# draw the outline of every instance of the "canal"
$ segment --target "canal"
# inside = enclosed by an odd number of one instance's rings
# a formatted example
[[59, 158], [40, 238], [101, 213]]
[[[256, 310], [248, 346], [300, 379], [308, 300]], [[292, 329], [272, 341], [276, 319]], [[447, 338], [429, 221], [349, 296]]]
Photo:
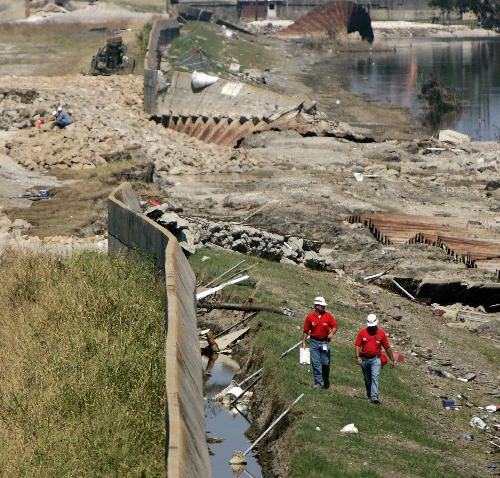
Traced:
[[[389, 105], [407, 108], [413, 117], [422, 122], [428, 132], [432, 133], [439, 129], [453, 129], [471, 136], [473, 140], [484, 141], [500, 141], [500, 38], [494, 39], [432, 41], [428, 40], [407, 40], [390, 51], [380, 52], [371, 51], [345, 54], [323, 61], [321, 67], [322, 74], [327, 74], [328, 70], [346, 72], [343, 76], [344, 85], [352, 91], [366, 94]], [[424, 114], [423, 101], [420, 96], [421, 85], [431, 74], [440, 81], [444, 87], [452, 89], [463, 102], [462, 111], [455, 111], [440, 117], [438, 122], [428, 122]]]

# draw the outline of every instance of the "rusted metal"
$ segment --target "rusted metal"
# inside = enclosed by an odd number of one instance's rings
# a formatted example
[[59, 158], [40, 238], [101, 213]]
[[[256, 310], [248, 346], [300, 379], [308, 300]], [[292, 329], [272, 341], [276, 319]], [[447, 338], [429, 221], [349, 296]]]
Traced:
[[156, 119], [164, 126], [169, 129], [192, 136], [206, 143], [210, 143], [225, 147], [235, 147], [246, 137], [258, 132], [273, 131], [296, 130], [300, 135], [310, 134], [314, 134], [314, 126], [303, 122], [298, 117], [298, 111], [294, 111], [288, 114], [271, 121], [262, 118], [232, 117], [211, 117], [204, 115], [176, 116], [177, 115], [166, 116]]
[[[468, 267], [477, 267], [485, 270], [498, 271], [500, 267], [500, 242], [498, 238], [498, 234], [487, 227], [470, 227], [471, 218], [463, 217], [445, 217], [408, 215], [392, 213], [372, 213], [370, 214], [352, 214], [345, 219], [350, 223], [360, 223], [367, 227], [379, 241], [385, 244], [425, 244], [440, 248], [458, 261], [465, 263]], [[478, 218], [473, 218], [475, 223], [488, 225], [500, 220], [500, 216], [487, 216]]]
[[371, 24], [371, 19], [364, 7], [354, 2], [346, 1], [336, 1], [326, 3], [316, 7], [302, 17], [289, 27], [278, 33], [278, 36], [289, 38], [317, 38], [346, 39], [348, 34], [354, 32], [359, 32], [363, 40], [373, 42], [374, 36]]

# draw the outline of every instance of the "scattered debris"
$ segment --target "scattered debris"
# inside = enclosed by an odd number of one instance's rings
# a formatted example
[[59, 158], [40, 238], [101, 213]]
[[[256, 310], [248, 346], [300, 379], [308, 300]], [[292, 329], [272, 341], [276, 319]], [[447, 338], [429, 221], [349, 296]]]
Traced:
[[358, 429], [356, 427], [353, 423], [350, 423], [342, 428], [341, 431], [343, 433], [352, 433], [356, 434], [358, 433]]
[[467, 382], [471, 381], [477, 376], [475, 373], [471, 372], [466, 374], [462, 377], [459, 377], [458, 380], [462, 382]]
[[487, 429], [487, 425], [485, 423], [481, 418], [477, 417], [473, 417], [469, 422], [470, 426], [477, 428], [478, 428], [481, 430], [485, 430]]
[[391, 282], [401, 291], [408, 297], [412, 300], [414, 301], [417, 299], [412, 295], [397, 282], [393, 279], [391, 279]]
[[302, 344], [302, 341], [300, 341], [288, 349], [280, 355], [280, 358], [282, 358], [289, 354], [292, 351], [298, 347]]
[[246, 259], [244, 259], [240, 261], [235, 265], [228, 269], [211, 281], [203, 286], [203, 287], [208, 288], [219, 280], [226, 276], [229, 273], [233, 271], [239, 267], [242, 264], [246, 262]]
[[191, 76], [191, 84], [194, 90], [200, 90], [217, 82], [219, 79], [217, 76], [211, 75], [201, 72], [195, 70]]
[[471, 140], [469, 136], [452, 130], [440, 130], [438, 137], [439, 141], [446, 142], [457, 145], [464, 144], [470, 144]]
[[[240, 398], [244, 397], [250, 389], [254, 387], [262, 378], [264, 376], [260, 375], [238, 395], [231, 401], [230, 405], [233, 406], [240, 400]], [[251, 395], [250, 397], [247, 398], [251, 398]]]
[[201, 291], [196, 294], [196, 298], [197, 300], [201, 300], [221, 290], [230, 285], [234, 285], [245, 280], [249, 278], [248, 274], [243, 276], [239, 277], [238, 277], [230, 281], [224, 283], [216, 287], [210, 288], [211, 289]]
[[115, 73], [130, 73], [134, 71], [135, 67], [135, 60], [127, 58], [125, 55], [127, 49], [122, 39], [121, 35], [116, 35], [107, 39], [106, 46], [100, 49], [97, 54], [92, 58], [90, 72], [93, 75], [109, 75]]
[[433, 375], [435, 375], [439, 377], [451, 379], [455, 380], [456, 378], [454, 375], [448, 372], [444, 371], [434, 368], [429, 367], [429, 372]]
[[230, 347], [228, 346], [240, 338], [247, 333], [250, 329], [249, 327], [246, 327], [242, 329], [225, 335], [218, 338], [217, 343], [220, 349], [221, 353], [223, 353], [226, 348]]
[[463, 439], [466, 441], [472, 441], [474, 440], [474, 436], [472, 435], [470, 435], [466, 433], [463, 434]]
[[256, 311], [260, 311], [276, 313], [281, 315], [285, 315], [289, 317], [297, 317], [300, 315], [298, 313], [288, 308], [268, 305], [262, 304], [243, 304], [229, 303], [213, 302], [208, 305], [210, 309], [233, 310], [238, 310], [250, 312]]
[[215, 338], [217, 338], [226, 334], [235, 328], [241, 325], [242, 325], [258, 315], [258, 311], [253, 313], [248, 315], [249, 316], [244, 316], [241, 320], [224, 330], [216, 335], [215, 334]]
[[284, 412], [275, 420], [273, 422], [251, 445], [251, 446], [244, 451], [234, 451], [233, 456], [230, 461], [230, 465], [241, 465], [246, 463], [246, 459], [245, 457], [277, 424], [280, 421], [288, 414], [292, 407], [300, 401], [304, 397], [303, 393], [298, 396]]
[[455, 410], [458, 408], [455, 403], [454, 400], [446, 399], [444, 400], [442, 400], [442, 404], [443, 408], [450, 410]]

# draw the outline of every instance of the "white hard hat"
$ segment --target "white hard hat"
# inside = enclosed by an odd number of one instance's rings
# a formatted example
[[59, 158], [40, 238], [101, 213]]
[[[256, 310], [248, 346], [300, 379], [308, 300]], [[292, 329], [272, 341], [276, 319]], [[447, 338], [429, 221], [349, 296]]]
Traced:
[[328, 306], [326, 305], [328, 305], [325, 300], [324, 297], [319, 296], [314, 299], [314, 305]]
[[63, 109], [60, 105], [57, 109], [58, 112], [62, 111]]
[[378, 320], [376, 315], [372, 313], [367, 316], [367, 326], [370, 327], [375, 326], [378, 324]]

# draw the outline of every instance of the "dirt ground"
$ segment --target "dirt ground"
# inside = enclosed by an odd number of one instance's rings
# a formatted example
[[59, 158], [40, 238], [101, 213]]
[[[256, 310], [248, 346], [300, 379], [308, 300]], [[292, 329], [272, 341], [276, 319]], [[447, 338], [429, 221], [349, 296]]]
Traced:
[[[0, 208], [7, 208], [10, 220], [21, 218], [35, 224], [34, 234], [50, 236], [48, 225], [58, 223], [58, 234], [94, 236], [96, 218], [105, 216], [105, 191], [125, 178], [140, 182], [145, 200], [152, 196], [182, 206], [184, 214], [239, 221], [273, 232], [320, 240], [333, 249], [342, 274], [332, 280], [342, 282], [344, 294], [336, 300], [367, 312], [374, 311], [384, 316], [395, 341], [414, 353], [424, 368], [440, 365], [450, 358], [456, 375], [476, 370], [478, 378], [466, 385], [470, 395], [481, 404], [493, 399], [485, 393], [500, 389], [498, 370], [498, 342], [446, 327], [443, 318], [432, 322], [430, 309], [356, 280], [361, 276], [377, 273], [396, 263], [396, 273], [408, 276], [456, 278], [472, 281], [493, 281], [495, 275], [465, 268], [438, 249], [421, 246], [382, 246], [365, 228], [347, 223], [344, 217], [355, 212], [384, 211], [427, 215], [496, 216], [497, 222], [488, 227], [495, 240], [500, 241], [500, 190], [487, 191], [486, 183], [500, 179], [500, 143], [475, 143], [433, 152], [426, 148], [435, 144], [421, 133], [421, 128], [405, 111], [389, 107], [344, 90], [340, 71], [327, 80], [333, 95], [323, 92], [316, 98], [316, 88], [308, 76], [308, 68], [330, 53], [293, 49], [266, 39], [263, 47], [276, 50], [276, 64], [269, 67], [270, 85], [279, 85], [283, 91], [309, 94], [329, 116], [350, 123], [354, 129], [374, 136], [376, 143], [359, 143], [343, 139], [306, 137], [290, 132], [269, 132], [249, 137], [238, 151], [210, 146], [150, 122], [142, 110], [142, 78], [130, 76], [96, 78], [78, 75], [45, 78], [0, 76], [0, 90], [9, 91], [35, 89], [39, 95], [36, 105], [19, 98], [0, 101], [1, 114], [9, 114], [18, 126], [0, 134]], [[36, 131], [29, 122], [22, 125], [24, 110], [41, 107], [47, 114], [60, 104], [71, 111], [76, 122], [62, 131], [45, 126]], [[70, 185], [53, 191], [52, 206], [46, 217], [41, 203], [33, 203], [28, 213], [17, 197], [30, 188], [56, 188], [60, 179], [78, 179], [78, 193], [71, 193]], [[429, 390], [436, 396], [453, 393], [451, 382], [429, 375]], [[68, 207], [78, 210], [80, 195], [84, 194], [89, 215], [64, 225]], [[475, 352], [487, 342], [488, 354]], [[356, 181], [352, 173], [363, 173], [364, 181]], [[128, 167], [117, 167], [118, 162], [127, 162]], [[429, 320], [417, 320], [424, 312]]]

